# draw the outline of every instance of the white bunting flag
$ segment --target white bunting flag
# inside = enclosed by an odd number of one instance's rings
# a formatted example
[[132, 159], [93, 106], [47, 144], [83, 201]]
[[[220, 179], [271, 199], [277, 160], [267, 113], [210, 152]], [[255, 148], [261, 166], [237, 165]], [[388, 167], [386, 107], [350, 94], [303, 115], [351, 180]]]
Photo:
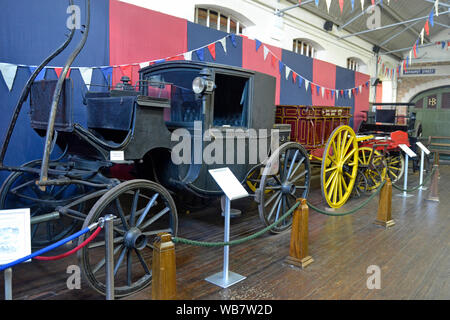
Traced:
[[439, 0], [436, 0], [435, 3], [435, 8], [436, 16], [439, 16]]
[[409, 54], [409, 63], [412, 63], [412, 51], [410, 51]]
[[352, 90], [350, 89], [348, 90], [349, 98], [353, 97], [352, 96]]
[[359, 93], [363, 92], [362, 91], [362, 85], [359, 85]]
[[5, 63], [0, 63], [0, 73], [1, 73], [6, 84], [10, 92], [12, 88], [16, 75], [18, 66], [16, 65]]
[[321, 89], [322, 98], [324, 98], [325, 93], [325, 89], [323, 86]]
[[337, 90], [335, 91], [336, 97], [336, 99], [339, 99], [339, 90]]
[[144, 62], [139, 64], [141, 69], [142, 69], [149, 66], [150, 64], [150, 62]]
[[183, 53], [184, 59], [187, 60], [192, 60], [192, 51], [188, 51], [190, 52]]
[[328, 13], [329, 13], [330, 6], [331, 4], [331, 0], [326, 0], [326, 2]]
[[364, 11], [364, 6], [365, 0], [361, 0], [361, 10]]
[[90, 90], [91, 80], [92, 80], [93, 68], [87, 67], [78, 67], [79, 70], [83, 80], [88, 89], [89, 90]]
[[285, 66], [285, 70], [286, 68], [285, 74], [286, 80], [288, 80], [290, 72], [291, 72], [291, 69], [287, 66]]
[[422, 46], [423, 45], [424, 39], [424, 30], [423, 28], [420, 34], [421, 42]]
[[227, 37], [225, 37], [220, 40], [219, 41], [221, 44], [225, 53], [227, 53], [227, 49], [226, 40]]
[[309, 83], [309, 81], [305, 79], [305, 90], [308, 91]]
[[265, 61], [269, 52], [269, 49], [265, 46], [263, 47], [264, 51], [264, 61]]

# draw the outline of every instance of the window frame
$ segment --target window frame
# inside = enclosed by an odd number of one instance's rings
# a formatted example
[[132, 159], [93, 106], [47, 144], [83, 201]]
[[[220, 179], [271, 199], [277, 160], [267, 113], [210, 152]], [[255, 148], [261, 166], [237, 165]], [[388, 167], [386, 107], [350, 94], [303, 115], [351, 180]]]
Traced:
[[[195, 9], [195, 23], [206, 26], [206, 27], [210, 28], [224, 32], [231, 33], [235, 33], [237, 35], [242, 35], [246, 27], [244, 23], [243, 23], [232, 15], [213, 8], [197, 7]], [[206, 11], [206, 25], [199, 23], [199, 10], [203, 10]], [[211, 26], [210, 19], [211, 11], [217, 12], [217, 26]], [[221, 30], [221, 23], [222, 17], [226, 17], [227, 21], [226, 26], [226, 31]], [[235, 24], [236, 28], [235, 32], [232, 32], [231, 28], [231, 24], [232, 20]]]

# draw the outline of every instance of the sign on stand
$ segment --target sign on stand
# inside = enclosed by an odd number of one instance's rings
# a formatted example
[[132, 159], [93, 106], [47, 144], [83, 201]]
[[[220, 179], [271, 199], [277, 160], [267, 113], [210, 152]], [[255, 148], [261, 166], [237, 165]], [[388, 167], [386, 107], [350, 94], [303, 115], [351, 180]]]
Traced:
[[[31, 243], [30, 220], [30, 208], [25, 209], [7, 210], [0, 210], [0, 265], [4, 265], [31, 254]], [[12, 300], [12, 271], [10, 267], [4, 271], [5, 277], [5, 300]]]
[[[408, 171], [409, 161], [409, 157], [413, 158], [418, 156], [405, 144], [400, 144], [399, 146], [403, 151], [405, 154], [405, 158], [404, 177], [404, 188], [402, 189], [406, 190], [407, 189]], [[402, 191], [404, 192], [398, 196], [405, 197], [411, 197], [412, 195], [407, 194], [407, 192], [406, 191]]]
[[[229, 242], [230, 226], [230, 215], [231, 201], [242, 198], [247, 197], [248, 193], [228, 167], [224, 168], [209, 170], [209, 172], [222, 190], [226, 194], [225, 211], [224, 242]], [[229, 246], [224, 246], [224, 256], [223, 271], [206, 278], [205, 280], [223, 288], [227, 288], [247, 278], [234, 272], [229, 271]]]
[[[426, 147], [420, 142], [416, 142], [416, 144], [421, 150], [421, 154], [420, 173], [420, 177], [419, 184], [422, 185], [423, 183], [424, 164], [425, 153], [427, 155], [431, 154], [430, 153], [430, 152], [427, 147]], [[420, 189], [422, 190], [426, 190], [427, 188], [428, 187], [421, 186]]]

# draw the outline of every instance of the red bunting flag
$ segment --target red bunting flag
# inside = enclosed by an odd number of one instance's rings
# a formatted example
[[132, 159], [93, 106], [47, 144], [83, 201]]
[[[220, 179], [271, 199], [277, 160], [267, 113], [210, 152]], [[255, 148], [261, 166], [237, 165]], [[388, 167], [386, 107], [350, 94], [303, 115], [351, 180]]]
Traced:
[[339, 4], [341, 12], [342, 15], [343, 12], [344, 0], [339, 0]]
[[273, 67], [275, 67], [276, 61], [277, 60], [275, 56], [272, 54], [271, 55], [271, 63]]
[[371, 0], [373, 6], [374, 4], [375, 6], [375, 0]]
[[405, 72], [406, 68], [406, 60], [403, 60], [403, 69]]
[[[54, 68], [55, 72], [56, 73], [58, 78], [59, 78], [62, 72], [63, 68]], [[69, 78], [71, 70], [70, 67], [67, 73], [66, 78], [66, 79]]]
[[297, 74], [294, 72], [292, 72], [292, 77], [293, 83], [296, 83]]
[[[310, 85], [312, 95], [314, 95], [315, 91], [316, 93], [316, 88], [314, 84], [312, 82]], [[317, 96], [317, 93], [316, 94]]]
[[213, 44], [208, 45], [208, 48], [214, 60], [216, 60], [216, 43], [211, 43]]
[[425, 30], [427, 35], [429, 36], [429, 21], [427, 18], [427, 20], [424, 27]]
[[345, 96], [344, 95], [344, 90], [340, 90], [341, 97]]
[[417, 58], [417, 54], [416, 45], [415, 43], [413, 47], [414, 58]]
[[356, 91], [354, 87], [352, 90], [353, 97], [354, 96], [356, 96]]

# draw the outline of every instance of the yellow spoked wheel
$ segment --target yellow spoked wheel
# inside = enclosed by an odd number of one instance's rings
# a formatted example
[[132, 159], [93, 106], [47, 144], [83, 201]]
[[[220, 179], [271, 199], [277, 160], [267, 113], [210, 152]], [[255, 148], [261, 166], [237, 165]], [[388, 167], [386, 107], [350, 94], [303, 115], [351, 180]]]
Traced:
[[260, 164], [251, 169], [251, 170], [248, 174], [246, 179], [246, 183], [249, 190], [254, 193], [259, 187], [261, 181], [262, 171], [264, 168], [264, 164]]
[[386, 157], [387, 169], [387, 173], [390, 178], [392, 181], [393, 184], [402, 178], [404, 171], [404, 158], [402, 154], [400, 153], [391, 153]]
[[351, 127], [345, 125], [336, 128], [332, 133], [329, 138], [325, 148], [322, 160], [321, 175], [322, 194], [331, 208], [338, 208], [345, 204], [352, 192], [358, 172], [358, 144], [355, 133]]
[[368, 147], [361, 147], [358, 152], [359, 154], [359, 165], [360, 169], [363, 173], [367, 180], [367, 192], [378, 188], [385, 179], [387, 170], [383, 156], [376, 150], [372, 148]]

